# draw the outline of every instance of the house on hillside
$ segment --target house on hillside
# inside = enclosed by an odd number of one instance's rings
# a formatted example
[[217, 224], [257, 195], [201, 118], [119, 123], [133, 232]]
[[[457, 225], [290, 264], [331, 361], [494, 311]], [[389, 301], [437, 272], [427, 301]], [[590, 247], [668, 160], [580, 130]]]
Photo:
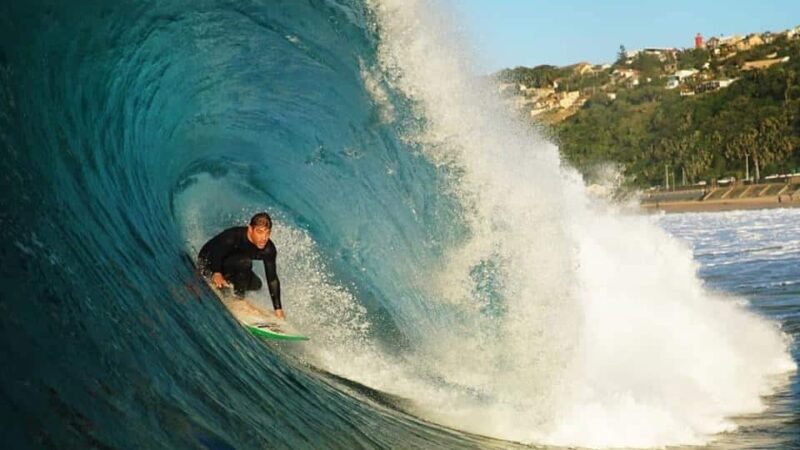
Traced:
[[617, 68], [612, 72], [612, 76], [615, 83], [619, 83], [623, 84], [627, 87], [631, 88], [639, 85], [640, 72], [634, 69], [623, 69]]
[[743, 37], [739, 35], [732, 35], [734, 36], [730, 36], [720, 37], [720, 46], [723, 47], [725, 46], [734, 47], [743, 39]]
[[717, 37], [712, 37], [705, 42], [705, 47], [710, 50], [714, 50], [719, 48], [721, 44], [721, 39]]
[[723, 79], [719, 80], [712, 80], [706, 81], [702, 83], [697, 86], [694, 92], [698, 94], [715, 91], [729, 86], [737, 79]]
[[667, 82], [665, 86], [666, 89], [672, 89], [677, 88], [680, 84], [680, 80], [674, 77], [669, 77]]
[[697, 94], [714, 91], [719, 89], [719, 82], [716, 80], [710, 80], [700, 84], [694, 89]]
[[649, 48], [645, 48], [644, 51], [645, 53], [657, 56], [662, 63], [669, 58], [674, 59], [680, 51], [676, 48], [669, 47], [665, 48], [658, 48], [653, 47]]
[[787, 55], [786, 57], [769, 59], [759, 60], [747, 62], [742, 66], [742, 70], [745, 71], [765, 69], [773, 65], [786, 62], [790, 59]]
[[740, 35], [735, 35], [733, 36], [726, 36], [712, 37], [708, 39], [705, 43], [705, 47], [710, 50], [715, 54], [719, 54], [719, 50], [722, 50], [728, 48], [735, 48], [737, 43], [743, 39]]
[[530, 88], [526, 91], [525, 95], [534, 99], [544, 98], [554, 93], [555, 89], [551, 87], [546, 87], [544, 88]]
[[625, 79], [638, 78], [639, 74], [639, 71], [632, 69], [628, 69], [616, 68], [612, 73], [612, 77], [619, 79]]
[[679, 51], [677, 48], [668, 48], [648, 47], [643, 49], [634, 51], [625, 52], [630, 64], [637, 55], [642, 54], [657, 56], [662, 63], [669, 57], [674, 58]]
[[533, 107], [530, 112], [531, 117], [534, 117], [545, 112], [551, 111], [560, 108], [560, 98], [559, 98], [562, 93], [554, 93], [546, 97], [540, 98], [533, 104]]
[[587, 62], [579, 62], [573, 66], [574, 73], [581, 75], [591, 74], [594, 73], [594, 69], [593, 65]]
[[737, 50], [737, 44], [744, 39], [738, 35], [728, 36], [712, 37], [706, 41], [705, 46], [713, 55], [721, 55], [733, 53]]
[[748, 50], [756, 46], [764, 44], [764, 40], [757, 34], [750, 34], [745, 38], [735, 43], [735, 47], [737, 50], [742, 51]]
[[580, 96], [579, 91], [570, 91], [558, 93], [558, 103], [561, 108], [568, 108], [577, 102]]
[[509, 90], [514, 91], [517, 87], [516, 83], [497, 83], [498, 94], [499, 93], [504, 93]]
[[627, 50], [625, 53], [625, 57], [626, 59], [631, 60], [637, 56], [643, 50]]
[[666, 85], [666, 89], [673, 89], [679, 86], [688, 78], [692, 77], [698, 73], [698, 70], [694, 69], [686, 69], [677, 71], [668, 77], [668, 80]]

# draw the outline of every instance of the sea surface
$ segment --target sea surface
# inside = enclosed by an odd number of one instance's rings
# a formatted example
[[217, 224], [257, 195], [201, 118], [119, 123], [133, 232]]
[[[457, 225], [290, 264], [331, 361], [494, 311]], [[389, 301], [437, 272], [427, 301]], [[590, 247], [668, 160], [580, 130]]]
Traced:
[[[698, 265], [698, 275], [709, 289], [734, 295], [756, 314], [770, 318], [780, 325], [783, 331], [792, 338], [791, 355], [796, 362], [800, 356], [800, 259], [800, 209], [760, 210], [664, 215], [658, 222], [669, 232], [690, 245]], [[766, 398], [767, 412], [736, 419], [740, 426], [736, 432], [725, 434], [710, 448], [800, 448], [800, 425], [797, 419], [800, 412], [800, 385], [794, 374], [778, 391]]]
[[[0, 2], [0, 443], [2, 448], [237, 448], [657, 448], [692, 445], [719, 448], [790, 448], [799, 446], [797, 422], [798, 211], [786, 210], [659, 216], [638, 214], [589, 196], [579, 174], [561, 162], [557, 148], [527, 124], [518, 122], [478, 68], [453, 3], [409, 0], [73, 1]], [[242, 330], [195, 271], [194, 256], [207, 239], [263, 210], [271, 214], [287, 321], [312, 339], [305, 343], [264, 343]], [[269, 308], [268, 294], [257, 291], [249, 300]]]

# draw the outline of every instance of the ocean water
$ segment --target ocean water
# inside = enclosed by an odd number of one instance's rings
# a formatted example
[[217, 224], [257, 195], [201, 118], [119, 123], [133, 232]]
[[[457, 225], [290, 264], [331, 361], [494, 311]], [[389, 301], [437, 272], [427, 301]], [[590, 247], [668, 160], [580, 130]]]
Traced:
[[[752, 313], [774, 320], [791, 339], [791, 356], [796, 361], [800, 355], [800, 349], [797, 344], [800, 313], [800, 209], [794, 209], [664, 215], [658, 222], [673, 235], [691, 247], [698, 267], [697, 273], [707, 288], [742, 304]], [[800, 431], [796, 419], [800, 406], [800, 388], [796, 375], [791, 375], [787, 381], [779, 377], [776, 381], [779, 387], [765, 399], [766, 410], [762, 413], [741, 416], [734, 419], [738, 427], [736, 431], [718, 436], [711, 448], [795, 448], [800, 446]]]
[[[791, 210], [701, 215], [645, 216], [589, 197], [578, 175], [560, 162], [557, 148], [510, 114], [487, 80], [477, 75], [453, 3], [408, 0], [270, 1], [5, 2], [0, 5], [0, 282], [0, 435], [5, 448], [517, 448], [551, 446], [602, 448], [708, 445], [726, 448], [785, 448], [796, 444], [796, 389], [797, 213]], [[202, 243], [224, 227], [242, 223], [260, 209], [272, 213], [287, 320], [313, 340], [302, 344], [264, 344], [241, 330], [195, 273], [193, 258]], [[270, 305], [262, 291], [251, 300]]]

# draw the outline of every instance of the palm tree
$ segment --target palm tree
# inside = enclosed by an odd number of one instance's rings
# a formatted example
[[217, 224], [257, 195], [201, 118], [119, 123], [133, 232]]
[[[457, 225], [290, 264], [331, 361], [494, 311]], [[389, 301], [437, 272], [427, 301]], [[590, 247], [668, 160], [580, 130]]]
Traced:
[[[742, 129], [736, 134], [726, 143], [724, 151], [726, 158], [733, 159], [746, 159], [751, 156], [755, 159], [754, 152], [756, 148], [758, 140], [758, 130], [748, 126]], [[759, 178], [758, 167], [756, 169], [756, 182]]]
[[699, 131], [695, 131], [684, 138], [686, 142], [682, 159], [685, 168], [689, 175], [692, 184], [696, 183], [696, 176], [710, 168], [713, 155], [709, 149], [701, 144], [702, 140]]
[[756, 179], [759, 179], [759, 167], [772, 162], [782, 160], [788, 156], [793, 148], [793, 144], [791, 138], [791, 132], [784, 116], [777, 115], [764, 119], [759, 125], [758, 132], [758, 136], [760, 144], [757, 151], [753, 153], [753, 159], [756, 172]]

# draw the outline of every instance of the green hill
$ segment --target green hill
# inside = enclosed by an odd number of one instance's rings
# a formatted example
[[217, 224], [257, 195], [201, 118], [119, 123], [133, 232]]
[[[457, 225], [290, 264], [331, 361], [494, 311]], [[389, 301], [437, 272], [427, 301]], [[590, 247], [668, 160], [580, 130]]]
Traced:
[[[509, 85], [523, 85], [527, 90], [513, 89], [511, 95], [538, 95], [544, 87], [553, 87], [554, 95], [573, 90], [582, 97], [570, 113], [558, 115], [556, 109], [535, 116], [538, 122], [549, 122], [565, 159], [588, 175], [598, 166], [612, 163], [620, 167], [628, 184], [641, 187], [665, 184], [666, 178], [687, 184], [732, 176], [742, 180], [748, 167], [750, 177], [757, 179], [767, 174], [800, 172], [800, 38], [785, 33], [780, 35], [752, 35], [728, 45], [715, 43], [714, 47], [680, 51], [670, 49], [627, 55], [622, 47], [619, 60], [611, 67], [579, 73], [575, 66], [561, 68], [542, 66], [533, 69], [519, 68], [499, 72], [498, 80]], [[535, 108], [542, 100], [531, 101]]]

